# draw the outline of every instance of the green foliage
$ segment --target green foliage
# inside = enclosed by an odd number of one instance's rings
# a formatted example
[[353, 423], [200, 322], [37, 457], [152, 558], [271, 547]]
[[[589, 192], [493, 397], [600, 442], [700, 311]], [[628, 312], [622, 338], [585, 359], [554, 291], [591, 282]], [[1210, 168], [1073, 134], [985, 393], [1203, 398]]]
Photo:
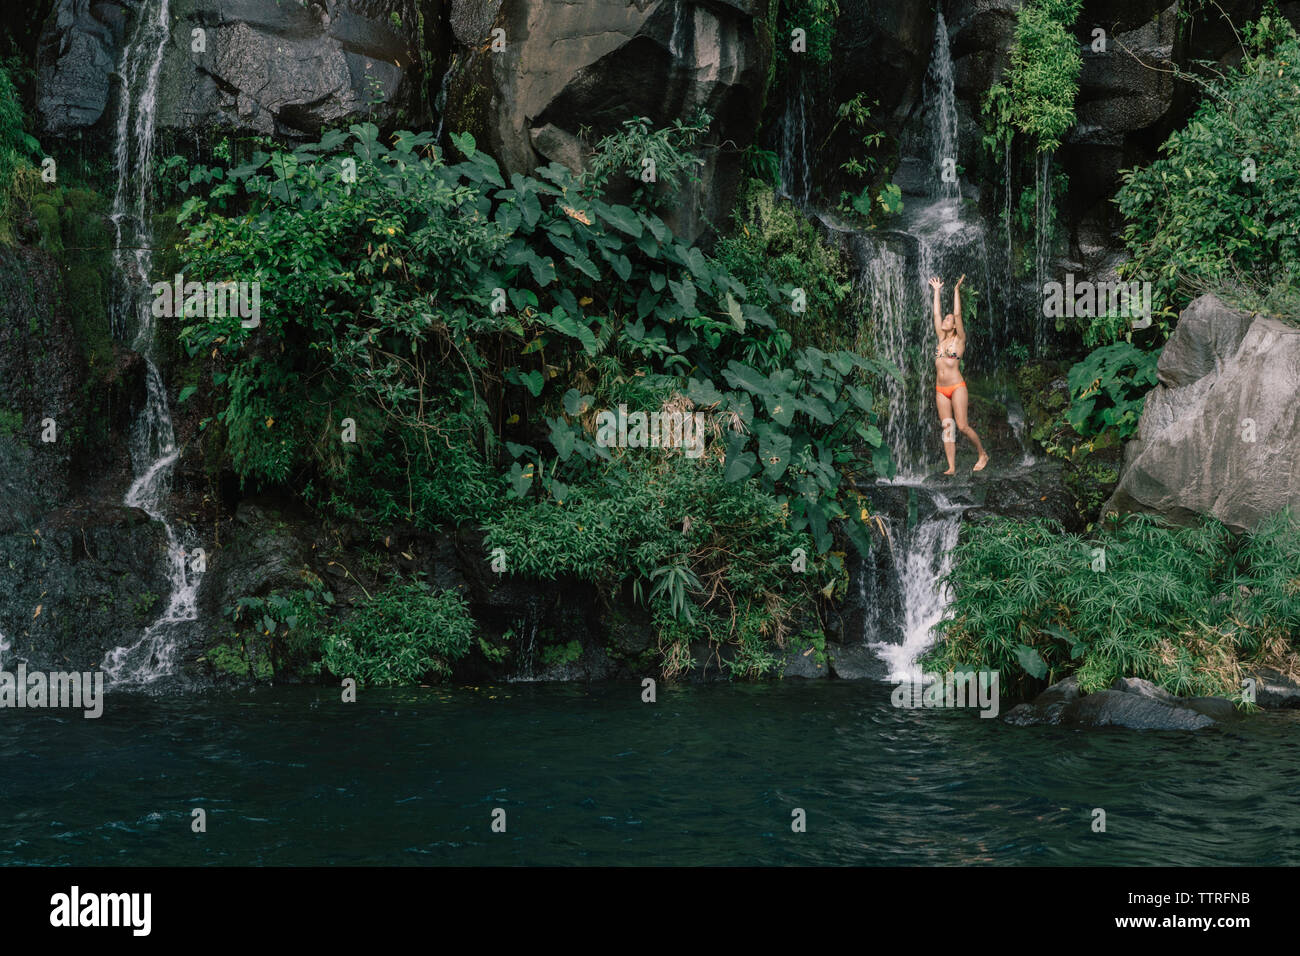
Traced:
[[1096, 349], [1069, 370], [1068, 377], [1071, 393], [1071, 403], [1067, 416], [1070, 423], [1081, 436], [1095, 435], [1114, 427], [1122, 440], [1136, 431], [1145, 400], [1145, 393], [1156, 384], [1156, 369], [1159, 353], [1141, 350], [1126, 341]]
[[216, 673], [229, 675], [236, 678], [260, 681], [270, 681], [274, 676], [274, 670], [268, 656], [245, 642], [239, 642], [238, 647], [235, 640], [225, 643], [220, 643], [210, 647], [199, 661], [207, 663]]
[[992, 121], [993, 129], [984, 142], [995, 151], [1018, 130], [1031, 138], [1040, 153], [1057, 150], [1064, 134], [1074, 123], [1074, 102], [1078, 92], [1078, 78], [1082, 65], [1079, 44], [1070, 31], [1081, 9], [1082, 0], [1026, 0], [1017, 12], [1017, 24], [1007, 74], [987, 92], [983, 107], [986, 117]]
[[452, 663], [467, 654], [473, 644], [474, 626], [465, 600], [453, 591], [432, 592], [419, 582], [391, 586], [353, 610], [343, 621], [330, 625], [321, 642], [324, 666], [337, 677], [354, 677], [364, 685], [407, 684], [430, 678], [443, 679], [450, 676]]
[[[666, 673], [688, 659], [677, 628], [698, 625], [716, 643], [781, 645], [787, 621], [839, 586], [844, 563], [836, 541], [871, 547], [851, 483], [891, 467], [875, 418], [878, 380], [898, 371], [843, 347], [854, 332], [841, 318], [851, 289], [844, 264], [810, 226], [755, 185], [750, 219], [713, 257], [678, 239], [646, 203], [610, 203], [601, 184], [649, 142], [661, 145], [660, 181], [688, 151], [681, 137], [651, 134], [639, 120], [618, 138], [604, 140], [594, 175], [580, 180], [559, 164], [507, 179], [467, 134], [450, 137], [461, 159], [450, 166], [424, 133], [398, 132], [386, 143], [368, 123], [289, 151], [267, 143], [227, 149], [223, 166], [167, 161], [164, 186], [183, 198], [177, 217], [188, 233], [178, 250], [187, 279], [260, 281], [261, 326], [249, 330], [235, 317], [190, 317], [180, 332], [192, 354], [205, 356], [211, 376], [194, 380], [216, 415], [209, 434], [239, 477], [264, 484], [300, 486], [307, 501], [358, 521], [477, 524], [507, 553], [509, 574], [590, 579], [610, 594], [631, 583], [660, 626]], [[418, 626], [399, 625], [402, 641], [365, 637], [360, 625], [328, 636], [325, 665], [373, 681], [417, 680], [417, 670], [443, 674], [461, 647], [429, 646]], [[600, 413], [623, 406], [633, 412], [698, 415], [705, 427], [688, 458], [680, 448], [613, 449], [598, 439]], [[808, 553], [808, 575], [790, 570], [796, 547]], [[339, 441], [345, 417], [356, 425], [355, 443]], [[767, 672], [755, 656], [745, 673]], [[366, 605], [346, 620], [368, 621]]]
[[[1120, 676], [1147, 678], [1178, 695], [1240, 695], [1241, 663], [1285, 651], [1277, 636], [1295, 633], [1298, 566], [1295, 529], [1284, 516], [1260, 528], [1235, 555], [1232, 537], [1217, 521], [1190, 528], [1168, 528], [1149, 516], [1132, 515], [1111, 522], [1093, 539], [1065, 533], [1053, 521], [998, 518], [963, 526], [949, 579], [955, 597], [938, 629], [945, 639], [927, 656], [926, 670], [985, 668], [1001, 671], [1004, 685], [1024, 685], [1026, 674], [1052, 682], [1075, 670], [1084, 693], [1102, 690]], [[1250, 580], [1244, 592], [1237, 585]]]
[[312, 669], [312, 661], [316, 656], [317, 630], [325, 619], [326, 609], [334, 604], [334, 596], [316, 576], [304, 571], [305, 586], [297, 589], [273, 592], [265, 596], [243, 596], [233, 605], [223, 608], [223, 614], [237, 626], [225, 648], [215, 648], [209, 651], [209, 661], [214, 668], [256, 679], [267, 679], [284, 670]]
[[514, 635], [512, 630], [508, 630], [500, 637], [500, 643], [494, 643], [482, 636], [478, 637], [478, 643], [481, 653], [488, 662], [495, 665], [501, 664], [512, 652], [508, 642]]
[[1296, 641], [1300, 633], [1300, 519], [1284, 510], [1261, 522], [1246, 539], [1239, 556], [1242, 570], [1235, 582], [1235, 614], [1245, 629], [1244, 643], [1249, 643], [1252, 648], [1263, 645], [1269, 637]]
[[[779, 60], [783, 62], [806, 58], [819, 65], [828, 64], [831, 60], [835, 29], [835, 22], [840, 13], [837, 0], [780, 0], [780, 7], [777, 19], [778, 27], [775, 38], [776, 52]], [[791, 51], [792, 33], [795, 29], [804, 29], [807, 40], [806, 53], [795, 53]]]
[[544, 667], [551, 668], [562, 667], [575, 662], [582, 656], [582, 644], [577, 640], [571, 640], [565, 644], [548, 646], [541, 651], [541, 659]]
[[[689, 124], [678, 118], [671, 127], [653, 129], [647, 117], [637, 117], [624, 121], [622, 130], [601, 138], [594, 146], [583, 176], [583, 184], [592, 192], [605, 192], [611, 178], [620, 173], [634, 182], [633, 205], [638, 208], [647, 209], [664, 205], [684, 184], [698, 182], [696, 171], [706, 162], [692, 151], [708, 131], [711, 117], [701, 111]], [[585, 139], [591, 135], [585, 127], [578, 132]]]
[[27, 158], [39, 152], [39, 144], [24, 129], [24, 119], [17, 92], [6, 69], [0, 66], [0, 240], [12, 242], [11, 195], [20, 166], [30, 166]]
[[147, 623], [151, 618], [153, 610], [160, 598], [152, 592], [146, 591], [136, 596], [131, 602], [131, 611], [141, 624]]
[[746, 175], [751, 179], [757, 180], [774, 189], [780, 185], [780, 158], [775, 151], [763, 149], [751, 143], [744, 152], [745, 160], [744, 166]]
[[627, 461], [611, 465], [601, 483], [571, 487], [563, 507], [549, 501], [515, 505], [487, 527], [487, 547], [503, 549], [510, 573], [545, 579], [572, 577], [593, 582], [608, 593], [630, 578], [634, 597], [648, 605], [664, 649], [681, 640], [733, 645], [778, 641], [796, 610], [809, 610], [818, 593], [842, 593], [847, 581], [842, 553], [809, 558], [803, 574], [791, 568], [797, 548], [811, 556], [813, 544], [807, 533], [791, 530], [788, 503], [779, 502], [757, 489], [756, 482], [728, 483], [723, 462], [711, 458], [697, 463], [668, 457], [658, 463], [629, 455]]
[[[215, 352], [221, 367], [218, 408], [239, 474], [281, 484], [308, 467], [334, 480], [352, 473], [362, 455], [340, 455], [337, 424], [342, 417], [374, 421], [371, 440], [402, 449], [402, 465], [446, 449], [473, 449], [493, 467], [503, 445], [513, 457], [502, 490], [563, 500], [566, 487], [589, 476], [609, 451], [591, 441], [591, 420], [564, 409], [560, 396], [587, 396], [587, 408], [625, 403], [650, 410], [675, 394], [735, 426], [715, 437], [725, 448], [732, 482], [757, 477], [762, 488], [791, 498], [793, 525], [812, 528], [819, 548], [829, 547], [828, 520], [838, 512], [842, 468], [867, 473], [887, 462], [874, 421], [871, 381], [889, 369], [849, 351], [789, 350], [772, 315], [726, 265], [677, 240], [654, 213], [605, 202], [558, 164], [505, 184], [495, 163], [464, 136], [453, 138], [465, 161], [448, 167], [431, 151], [428, 134], [396, 133], [391, 148], [379, 142], [375, 127], [363, 124], [290, 152], [258, 152], [236, 167], [192, 168], [178, 188], [201, 191], [182, 205], [179, 219], [191, 227], [181, 250], [196, 280], [259, 279], [265, 289], [260, 330], [243, 329], [237, 317], [205, 319], [181, 330], [192, 351]], [[793, 324], [802, 320], [792, 289], [768, 285], [769, 305]], [[357, 162], [357, 184], [344, 172], [343, 159]]]
[[1300, 39], [1284, 17], [1267, 15], [1245, 30], [1246, 54], [1239, 65], [1210, 78], [1181, 74], [1204, 88], [1204, 99], [1186, 128], [1172, 134], [1162, 147], [1163, 157], [1144, 168], [1127, 171], [1116, 201], [1127, 220], [1124, 237], [1132, 258], [1122, 267], [1125, 276], [1154, 283], [1156, 306], [1176, 310], [1204, 291], [1234, 288], [1245, 305], [1294, 306], [1300, 272]]
[[818, 151], [824, 153], [835, 134], [842, 129], [849, 131], [853, 138], [849, 158], [839, 165], [840, 170], [852, 181], [857, 181], [861, 187], [856, 194], [846, 190], [842, 191], [836, 211], [846, 218], [869, 222], [876, 218], [879, 211], [888, 216], [901, 213], [903, 206], [900, 188], [892, 183], [885, 184], [872, 202], [870, 181], [878, 172], [878, 154], [886, 133], [871, 123], [872, 107], [880, 105], [877, 100], [868, 105], [865, 101], [865, 93], [861, 93], [840, 104], [836, 112], [836, 119]]
[[[816, 345], [846, 346], [853, 341], [853, 329], [845, 319], [853, 289], [842, 253], [822, 241], [816, 229], [792, 204], [780, 201], [771, 186], [752, 180], [746, 183], [738, 196], [731, 234], [718, 241], [714, 252], [720, 265], [746, 286], [753, 305], [776, 311], [781, 329], [771, 334], [762, 346], [776, 360], [786, 357], [790, 347]], [[803, 289], [807, 307], [801, 314], [783, 311], [783, 289]]]

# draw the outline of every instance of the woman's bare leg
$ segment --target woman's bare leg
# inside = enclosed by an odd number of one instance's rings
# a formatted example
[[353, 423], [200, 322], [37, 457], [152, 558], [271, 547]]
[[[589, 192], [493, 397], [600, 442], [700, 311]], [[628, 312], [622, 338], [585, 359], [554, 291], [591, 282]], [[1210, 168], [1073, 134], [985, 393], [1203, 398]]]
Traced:
[[957, 427], [953, 415], [953, 402], [943, 394], [936, 391], [936, 397], [943, 435], [944, 448], [948, 463], [948, 470], [942, 474], [949, 475], [955, 474], [956, 434]]
[[974, 445], [979, 457], [971, 471], [980, 471], [985, 467], [988, 461], [988, 457], [975, 430], [969, 426], [967, 419], [968, 401], [968, 390], [964, 385], [954, 391], [952, 399], [953, 414], [958, 428]]

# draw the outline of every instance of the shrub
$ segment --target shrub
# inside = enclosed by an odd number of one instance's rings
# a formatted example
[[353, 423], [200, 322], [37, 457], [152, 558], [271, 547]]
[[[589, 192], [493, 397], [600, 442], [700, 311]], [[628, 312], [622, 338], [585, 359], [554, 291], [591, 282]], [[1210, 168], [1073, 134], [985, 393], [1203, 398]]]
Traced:
[[1221, 523], [1208, 519], [1198, 526], [1174, 528], [1146, 515], [1130, 515], [1110, 521], [1092, 538], [1063, 533], [1053, 521], [998, 518], [963, 526], [949, 578], [954, 598], [938, 628], [944, 639], [927, 655], [927, 670], [992, 668], [1002, 672], [1004, 686], [1025, 688], [1028, 679], [1056, 681], [1074, 670], [1084, 693], [1105, 689], [1119, 676], [1147, 678], [1176, 694], [1240, 696], [1241, 664], [1289, 652], [1279, 637], [1296, 634], [1300, 584], [1300, 532], [1285, 514], [1265, 523], [1238, 546]]
[[1142, 350], [1125, 341], [1096, 349], [1083, 360], [1071, 367], [1068, 376], [1071, 394], [1071, 404], [1067, 414], [1068, 421], [1082, 437], [1097, 435], [1109, 428], [1114, 428], [1121, 439], [1125, 439], [1137, 430], [1147, 391], [1156, 384], [1159, 353]]
[[1078, 77], [1082, 67], [1079, 45], [1070, 30], [1081, 9], [1082, 0], [1026, 0], [1017, 12], [1017, 23], [1007, 74], [988, 91], [984, 104], [984, 113], [994, 121], [994, 131], [985, 141], [991, 148], [1010, 139], [1016, 129], [1031, 138], [1040, 153], [1057, 150], [1064, 134], [1074, 123], [1074, 102], [1078, 92]]
[[353, 610], [345, 619], [329, 627], [321, 642], [324, 666], [337, 677], [354, 677], [364, 685], [412, 684], [426, 678], [444, 679], [451, 674], [451, 664], [470, 651], [475, 629], [465, 601], [453, 591], [432, 592], [419, 582], [391, 586]]
[[1127, 220], [1124, 237], [1132, 259], [1122, 268], [1125, 276], [1154, 283], [1156, 306], [1176, 311], [1201, 292], [1236, 287], [1249, 308], [1288, 300], [1278, 287], [1289, 289], [1292, 306], [1300, 270], [1300, 39], [1284, 17], [1265, 16], [1245, 30], [1246, 54], [1239, 65], [1208, 79], [1186, 74], [1185, 78], [1202, 86], [1205, 97], [1186, 128], [1172, 134], [1162, 146], [1163, 157], [1144, 168], [1127, 171], [1116, 201]]

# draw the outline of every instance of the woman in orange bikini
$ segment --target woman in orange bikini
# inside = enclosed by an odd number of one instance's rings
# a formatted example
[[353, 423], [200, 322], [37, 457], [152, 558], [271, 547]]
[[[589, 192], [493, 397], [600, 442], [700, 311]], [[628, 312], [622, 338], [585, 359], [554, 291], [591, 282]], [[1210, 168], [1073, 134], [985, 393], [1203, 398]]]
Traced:
[[943, 430], [943, 441], [949, 469], [942, 474], [949, 475], [955, 474], [956, 431], [961, 431], [974, 445], [979, 457], [972, 470], [980, 471], [987, 465], [988, 458], [977, 434], [967, 423], [968, 390], [959, 370], [959, 363], [964, 351], [966, 340], [962, 319], [960, 288], [964, 279], [964, 274], [955, 284], [952, 313], [943, 316], [940, 301], [940, 294], [943, 283], [938, 277], [930, 278], [929, 283], [933, 290], [933, 321], [939, 342], [936, 352], [936, 400]]

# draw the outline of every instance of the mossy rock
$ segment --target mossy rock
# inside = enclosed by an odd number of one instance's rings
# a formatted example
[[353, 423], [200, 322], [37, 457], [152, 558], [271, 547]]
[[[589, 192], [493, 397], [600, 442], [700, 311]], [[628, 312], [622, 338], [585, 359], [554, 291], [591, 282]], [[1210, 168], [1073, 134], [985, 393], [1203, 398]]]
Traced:
[[32, 215], [38, 225], [40, 247], [56, 256], [61, 256], [64, 250], [62, 239], [59, 211], [56, 205], [47, 198], [42, 198], [32, 205]]

